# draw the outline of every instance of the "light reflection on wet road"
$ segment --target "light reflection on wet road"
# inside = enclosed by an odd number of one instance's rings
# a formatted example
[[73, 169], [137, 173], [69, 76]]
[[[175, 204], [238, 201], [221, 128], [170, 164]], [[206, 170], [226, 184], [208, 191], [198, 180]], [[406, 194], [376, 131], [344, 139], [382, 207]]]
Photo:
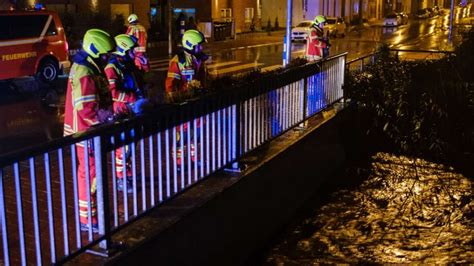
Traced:
[[[42, 102], [43, 94], [37, 90], [38, 84], [24, 81], [16, 82], [18, 87], [17, 91], [9, 89], [5, 82], [0, 82], [0, 97], [4, 100], [0, 102], [1, 117], [0, 122], [0, 154], [29, 144], [41, 142], [62, 136], [62, 110], [64, 96], [65, 78], [58, 82], [55, 91], [46, 102]], [[394, 48], [405, 49], [449, 49], [450, 46], [447, 41], [447, 15], [430, 19], [422, 20], [411, 20], [408, 25], [392, 28], [387, 28], [378, 26], [366, 27], [361, 31], [354, 31], [348, 34], [343, 38], [332, 39], [331, 54], [335, 54], [347, 51], [349, 59], [370, 53], [382, 42], [390, 43]], [[212, 61], [208, 71], [215, 76], [229, 75], [258, 68], [264, 69], [281, 66], [283, 44], [272, 44], [233, 50], [226, 49], [212, 53]], [[294, 43], [292, 47], [292, 58], [303, 56], [305, 43]], [[159, 84], [164, 75], [164, 71], [156, 72], [155, 84]]]

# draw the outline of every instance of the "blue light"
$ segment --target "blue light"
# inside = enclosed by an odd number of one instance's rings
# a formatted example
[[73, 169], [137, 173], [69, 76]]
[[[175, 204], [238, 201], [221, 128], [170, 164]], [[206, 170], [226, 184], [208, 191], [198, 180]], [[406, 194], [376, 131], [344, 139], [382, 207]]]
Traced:
[[34, 7], [35, 10], [44, 10], [44, 8], [43, 4], [39, 3], [36, 3]]

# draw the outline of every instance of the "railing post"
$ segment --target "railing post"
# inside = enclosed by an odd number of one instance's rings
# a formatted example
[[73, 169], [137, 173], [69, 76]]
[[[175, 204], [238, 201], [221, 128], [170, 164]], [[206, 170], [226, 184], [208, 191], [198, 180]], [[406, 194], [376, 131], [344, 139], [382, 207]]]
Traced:
[[[342, 77], [343, 80], [344, 81], [345, 73], [350, 71], [349, 66], [346, 64], [347, 60], [347, 54], [345, 55], [344, 56], [343, 70]], [[342, 81], [342, 91], [343, 103], [346, 103], [347, 93], [343, 86], [346, 85]], [[372, 61], [374, 61], [374, 56], [372, 56]]]
[[[96, 171], [96, 186], [97, 214], [99, 230], [99, 234], [104, 236], [104, 240], [99, 243], [100, 251], [88, 251], [94, 254], [106, 257], [110, 256], [112, 244], [111, 239], [111, 226], [109, 197], [108, 184], [107, 161], [107, 152], [105, 138], [97, 135], [94, 139], [94, 152]], [[116, 158], [112, 158], [113, 161]]]
[[235, 125], [236, 126], [232, 127], [233, 131], [232, 133], [233, 141], [232, 145], [233, 147], [233, 155], [235, 162], [233, 162], [230, 168], [226, 168], [225, 171], [234, 172], [241, 172], [244, 168], [242, 164], [238, 163], [242, 154], [242, 147], [241, 124], [241, 116], [242, 102], [242, 98], [241, 94], [234, 94], [234, 97], [238, 97], [235, 106], [235, 113], [234, 120]]
[[300, 129], [304, 129], [305, 127], [307, 116], [307, 108], [308, 102], [307, 100], [308, 96], [308, 81], [309, 77], [305, 77], [303, 81], [303, 89], [302, 114], [302, 120], [299, 124], [297, 128]]
[[8, 232], [5, 201], [4, 185], [3, 183], [4, 179], [4, 175], [3, 168], [0, 168], [0, 223], [2, 239], [3, 251], [3, 261], [4, 265], [9, 266], [10, 264], [10, 254], [8, 242]]

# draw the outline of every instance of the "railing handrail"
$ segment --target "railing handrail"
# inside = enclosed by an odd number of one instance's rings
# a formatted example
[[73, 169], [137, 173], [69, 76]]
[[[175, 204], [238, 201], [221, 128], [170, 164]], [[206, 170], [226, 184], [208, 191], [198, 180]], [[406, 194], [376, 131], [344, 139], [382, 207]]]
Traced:
[[410, 52], [427, 53], [439, 53], [450, 54], [454, 52], [454, 51], [447, 50], [443, 50], [425, 49], [404, 49], [390, 48], [390, 51], [403, 52]]
[[[393, 52], [397, 52], [418, 53], [428, 53], [437, 54], [435, 53], [442, 54], [450, 54], [454, 53], [454, 51], [448, 50], [444, 50], [424, 49], [407, 49], [389, 48], [389, 51]], [[346, 62], [346, 65], [350, 65], [356, 62], [364, 60], [364, 59], [372, 57], [380, 53], [379, 51], [373, 51], [371, 53], [357, 57]]]

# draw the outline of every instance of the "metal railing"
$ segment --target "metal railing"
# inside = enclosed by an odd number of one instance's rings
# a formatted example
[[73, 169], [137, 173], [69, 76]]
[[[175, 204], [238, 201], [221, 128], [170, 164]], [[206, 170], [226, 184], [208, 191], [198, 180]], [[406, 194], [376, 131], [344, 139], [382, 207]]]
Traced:
[[[61, 264], [86, 251], [104, 255], [111, 246], [114, 233], [157, 206], [176, 196], [206, 177], [226, 167], [231, 167], [244, 155], [301, 123], [316, 113], [343, 98], [342, 89], [347, 52], [318, 62], [288, 69], [276, 74], [264, 75], [261, 79], [211, 93], [200, 98], [181, 104], [160, 106], [152, 113], [96, 128], [0, 157], [0, 212], [2, 257], [0, 262], [6, 265], [17, 264]], [[130, 176], [130, 184], [123, 179], [124, 188], [118, 192], [117, 181], [120, 174], [125, 177]], [[96, 213], [98, 232], [94, 231], [93, 213]], [[101, 250], [91, 250], [96, 243], [100, 245]], [[119, 166], [125, 164], [129, 165], [129, 170]], [[81, 228], [81, 213], [85, 225]]]

